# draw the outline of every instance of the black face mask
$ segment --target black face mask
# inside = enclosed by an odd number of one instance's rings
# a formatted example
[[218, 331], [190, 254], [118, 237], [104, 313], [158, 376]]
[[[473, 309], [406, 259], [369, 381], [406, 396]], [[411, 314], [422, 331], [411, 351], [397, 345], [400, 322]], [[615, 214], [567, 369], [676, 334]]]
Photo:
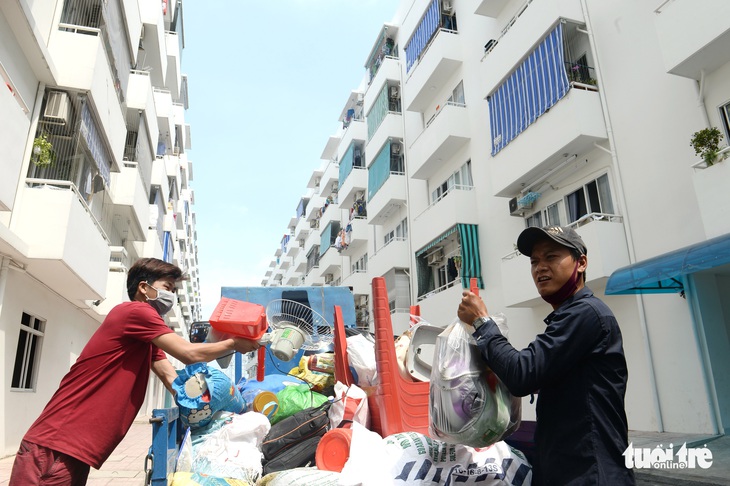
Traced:
[[560, 289], [551, 295], [546, 296], [542, 296], [543, 300], [554, 306], [558, 306], [571, 296], [577, 291], [579, 279], [583, 277], [576, 272], [580, 263], [577, 259], [573, 272], [571, 276]]

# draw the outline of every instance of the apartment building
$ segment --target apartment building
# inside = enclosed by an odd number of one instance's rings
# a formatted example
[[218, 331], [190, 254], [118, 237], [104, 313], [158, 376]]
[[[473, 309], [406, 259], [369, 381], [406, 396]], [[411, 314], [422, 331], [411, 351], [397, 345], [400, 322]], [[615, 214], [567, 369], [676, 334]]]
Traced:
[[[177, 332], [186, 337], [191, 323], [200, 319], [200, 306], [192, 163], [185, 152], [190, 148], [190, 127], [184, 121], [189, 98], [187, 78], [181, 71], [181, 53], [184, 43], [182, 2], [142, 0], [61, 0], [48, 2], [0, 1], [0, 182], [0, 344], [4, 357], [0, 403], [0, 452], [13, 454], [26, 430], [37, 417], [88, 340], [113, 306], [127, 300], [126, 279], [128, 268], [140, 257], [157, 257], [186, 269], [188, 279], [178, 285], [178, 304], [165, 320]], [[165, 404], [165, 389], [157, 379], [151, 380], [142, 414]]]
[[[407, 329], [409, 307], [417, 305], [426, 321], [445, 326], [454, 320], [462, 289], [475, 277], [491, 312], [506, 313], [512, 344], [522, 348], [544, 329], [543, 319], [552, 309], [538, 297], [530, 276], [528, 259], [515, 250], [516, 237], [525, 226], [572, 225], [588, 245], [587, 285], [614, 310], [621, 326], [630, 375], [626, 403], [630, 429], [710, 434], [723, 433], [730, 427], [730, 339], [730, 214], [728, 142], [730, 138], [730, 5], [723, 1], [657, 0], [649, 2], [581, 0], [403, 0], [376, 36], [366, 59], [363, 82], [352, 91], [340, 115], [341, 129], [325, 142], [321, 166], [314, 172], [298, 204], [262, 285], [346, 285], [353, 288], [360, 326], [372, 328], [369, 281], [378, 275], [386, 278], [396, 335]], [[715, 126], [722, 134], [717, 162], [710, 165], [693, 152], [690, 142], [694, 133]], [[534, 418], [534, 407], [523, 401], [524, 418]]]

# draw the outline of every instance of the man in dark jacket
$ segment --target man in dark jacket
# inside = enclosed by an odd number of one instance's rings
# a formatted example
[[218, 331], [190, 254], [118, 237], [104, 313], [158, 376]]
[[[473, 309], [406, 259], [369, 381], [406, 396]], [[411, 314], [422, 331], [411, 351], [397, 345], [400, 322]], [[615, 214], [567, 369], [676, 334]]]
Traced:
[[535, 485], [635, 485], [633, 471], [626, 468], [622, 454], [627, 448], [627, 424], [624, 402], [628, 372], [623, 350], [620, 328], [611, 310], [585, 286], [585, 273], [587, 265], [587, 249], [579, 235], [571, 228], [553, 226], [542, 228], [528, 228], [521, 233], [517, 243], [519, 251], [530, 258], [532, 276], [540, 296], [553, 306], [553, 311], [545, 319], [547, 329], [523, 350], [517, 350], [503, 337], [495, 323], [488, 316], [486, 305], [477, 295], [465, 290], [458, 312], [459, 319], [473, 327], [473, 335], [482, 354], [492, 369], [515, 396], [523, 396], [539, 392], [536, 408], [537, 424], [535, 435], [537, 457], [534, 465]]

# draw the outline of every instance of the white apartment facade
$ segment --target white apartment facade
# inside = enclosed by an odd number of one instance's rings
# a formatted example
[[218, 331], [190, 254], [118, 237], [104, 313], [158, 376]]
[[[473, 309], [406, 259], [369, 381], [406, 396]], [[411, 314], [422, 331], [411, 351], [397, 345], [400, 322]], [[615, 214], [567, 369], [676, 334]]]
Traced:
[[[13, 454], [26, 430], [40, 413], [61, 380], [112, 307], [128, 299], [125, 286], [128, 268], [140, 257], [156, 257], [182, 267], [189, 277], [178, 285], [178, 304], [165, 320], [180, 334], [187, 337], [190, 324], [200, 318], [200, 306], [192, 163], [185, 152], [190, 148], [190, 127], [184, 122], [188, 99], [187, 77], [180, 71], [180, 56], [183, 45], [182, 2], [158, 2], [150, 0], [63, 0], [44, 2], [12, 0], [0, 2], [0, 203], [0, 344], [4, 358], [0, 404], [0, 454]], [[159, 380], [152, 379], [142, 414], [170, 403]]]
[[[588, 286], [614, 310], [621, 326], [630, 375], [626, 405], [631, 430], [718, 434], [730, 428], [730, 277], [729, 160], [708, 167], [689, 146], [693, 132], [716, 126], [722, 133], [721, 150], [730, 140], [730, 5], [723, 1], [657, 0], [650, 2], [579, 0], [403, 0], [391, 21], [384, 24], [367, 58], [364, 81], [350, 95], [340, 117], [344, 127], [326, 142], [322, 166], [314, 172], [262, 285], [351, 285], [363, 327], [368, 321], [371, 278], [386, 276], [396, 335], [408, 326], [408, 307], [418, 304], [422, 316], [433, 324], [447, 325], [454, 319], [460, 295], [470, 278], [477, 278], [490, 311], [506, 313], [513, 345], [524, 347], [542, 330], [550, 307], [539, 298], [529, 275], [529, 260], [515, 251], [516, 236], [528, 225], [573, 225], [588, 245]], [[332, 230], [346, 228], [348, 245], [337, 251]], [[524, 418], [534, 418], [534, 408], [524, 400]]]

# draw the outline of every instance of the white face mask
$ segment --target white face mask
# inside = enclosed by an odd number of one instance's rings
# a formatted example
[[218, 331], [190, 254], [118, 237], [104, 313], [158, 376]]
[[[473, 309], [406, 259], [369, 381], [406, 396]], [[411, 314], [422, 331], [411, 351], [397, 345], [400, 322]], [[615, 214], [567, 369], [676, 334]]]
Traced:
[[147, 301], [162, 317], [171, 310], [175, 303], [176, 299], [174, 293], [163, 289], [159, 289], [152, 287], [148, 282], [144, 282], [149, 286], [157, 291], [157, 297], [153, 299], [154, 298], [147, 297]]

